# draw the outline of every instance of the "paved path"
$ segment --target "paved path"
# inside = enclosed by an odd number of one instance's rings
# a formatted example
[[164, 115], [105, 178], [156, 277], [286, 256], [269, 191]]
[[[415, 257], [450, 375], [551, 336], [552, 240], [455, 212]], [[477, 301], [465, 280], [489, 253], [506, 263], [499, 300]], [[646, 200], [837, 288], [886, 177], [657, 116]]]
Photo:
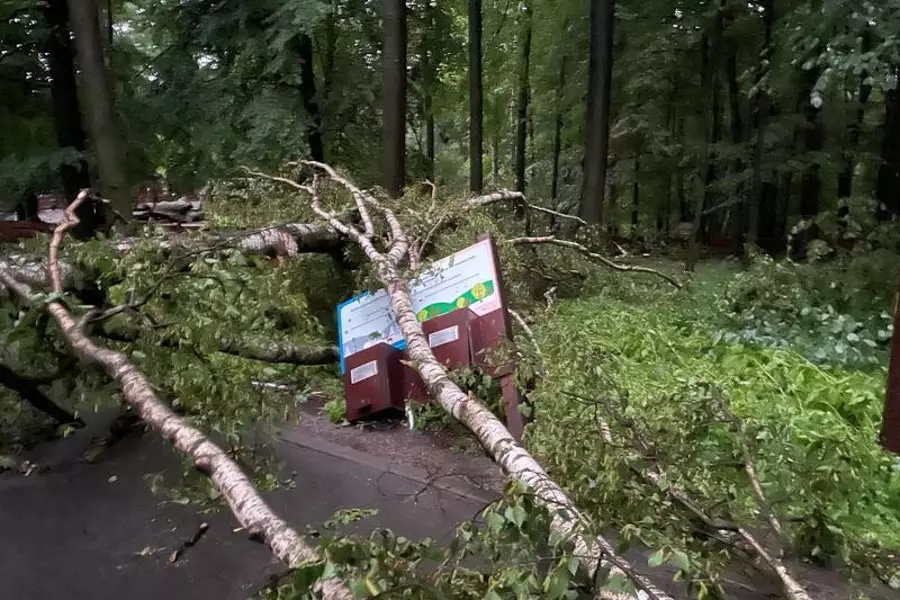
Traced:
[[[200, 515], [189, 507], [161, 503], [163, 498], [152, 494], [144, 477], [147, 473], [178, 472], [178, 457], [150, 435], [125, 439], [103, 454], [95, 464], [69, 463], [43, 475], [0, 479], [0, 580], [3, 584], [2, 598], [29, 600], [80, 598], [87, 600], [130, 600], [187, 599], [244, 600], [281, 570], [266, 548], [231, 530], [238, 525], [227, 509], [212, 515]], [[388, 462], [320, 440], [311, 447], [298, 446], [297, 440], [276, 443], [276, 452], [297, 475], [296, 488], [266, 495], [275, 510], [298, 529], [323, 523], [338, 509], [358, 507], [380, 508], [377, 516], [355, 526], [360, 531], [383, 525], [411, 538], [445, 538], [459, 521], [473, 516], [490, 496], [458, 482], [434, 482], [431, 486], [417, 469], [393, 466]], [[167, 562], [172, 551], [193, 534], [203, 520], [211, 524], [207, 534], [174, 565]]]

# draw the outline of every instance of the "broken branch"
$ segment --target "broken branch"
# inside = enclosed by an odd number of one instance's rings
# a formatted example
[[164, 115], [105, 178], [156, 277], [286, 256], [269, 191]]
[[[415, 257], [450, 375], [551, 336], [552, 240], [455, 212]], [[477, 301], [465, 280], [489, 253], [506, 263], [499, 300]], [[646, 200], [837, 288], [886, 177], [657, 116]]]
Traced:
[[586, 247], [579, 243], [566, 240], [562, 240], [552, 236], [542, 236], [540, 237], [523, 237], [506, 240], [504, 243], [519, 245], [528, 244], [544, 244], [555, 245], [575, 250], [593, 260], [598, 262], [611, 269], [623, 272], [634, 272], [651, 274], [664, 280], [681, 290], [682, 284], [672, 277], [654, 269], [633, 265], [624, 265], [613, 261], [597, 253], [593, 252]]

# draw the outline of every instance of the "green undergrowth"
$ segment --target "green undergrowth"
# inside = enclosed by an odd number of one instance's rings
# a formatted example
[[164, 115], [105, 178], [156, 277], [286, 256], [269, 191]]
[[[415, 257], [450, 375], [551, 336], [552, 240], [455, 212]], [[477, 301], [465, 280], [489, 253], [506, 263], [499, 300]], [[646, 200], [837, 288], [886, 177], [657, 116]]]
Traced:
[[[697, 523], [673, 505], [663, 489], [649, 488], [634, 472], [659, 467], [664, 474], [662, 488], [673, 484], [693, 495], [712, 517], [757, 524], [759, 514], [743, 466], [742, 439], [754, 460], [768, 501], [783, 520], [794, 555], [819, 563], [851, 567], [857, 574], [892, 573], [887, 564], [900, 548], [900, 461], [882, 450], [877, 441], [884, 395], [886, 358], [883, 347], [864, 344], [863, 360], [816, 364], [803, 355], [813, 343], [834, 344], [823, 329], [809, 329], [791, 350], [791, 327], [774, 328], [784, 345], [736, 335], [751, 312], [734, 311], [734, 302], [752, 281], [763, 286], [773, 265], [764, 263], [756, 273], [720, 264], [707, 267], [684, 291], [672, 292], [645, 280], [603, 277], [606, 285], [594, 287], [595, 296], [562, 301], [537, 321], [534, 331], [549, 369], [530, 396], [537, 416], [528, 433], [529, 447], [590, 516], [656, 548], [681, 548], [689, 555], [691, 578], [714, 587], [724, 563], [710, 539], [696, 534]], [[616, 443], [604, 442], [600, 422], [609, 426]], [[636, 449], [636, 440], [650, 444], [652, 458]], [[823, 304], [820, 299], [808, 303], [813, 311]]]

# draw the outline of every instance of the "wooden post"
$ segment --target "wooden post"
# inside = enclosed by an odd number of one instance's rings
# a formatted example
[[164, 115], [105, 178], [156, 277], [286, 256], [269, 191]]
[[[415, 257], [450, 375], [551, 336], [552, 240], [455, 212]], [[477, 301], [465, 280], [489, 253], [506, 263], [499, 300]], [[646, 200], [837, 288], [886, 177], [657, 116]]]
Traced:
[[888, 378], [885, 401], [881, 437], [882, 446], [889, 451], [900, 454], [900, 286], [898, 286], [898, 293], [895, 297], [894, 308], [894, 321], [890, 355]]

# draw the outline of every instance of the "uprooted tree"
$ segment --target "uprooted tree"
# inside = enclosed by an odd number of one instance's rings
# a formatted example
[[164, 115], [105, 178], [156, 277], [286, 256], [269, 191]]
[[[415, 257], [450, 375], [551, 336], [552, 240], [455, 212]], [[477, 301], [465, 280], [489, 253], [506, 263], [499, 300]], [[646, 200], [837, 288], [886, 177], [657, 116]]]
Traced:
[[[56, 229], [45, 259], [35, 242], [0, 265], [0, 280], [14, 301], [14, 328], [9, 336], [21, 352], [42, 352], [58, 363], [70, 354], [98, 370], [90, 384], [119, 398], [149, 426], [187, 456], [194, 469], [207, 477], [251, 537], [265, 543], [288, 566], [312, 574], [323, 597], [344, 598], [360, 580], [352, 565], [337, 562], [329, 544], [320, 552], [268, 508], [252, 482], [229, 456], [240, 454], [247, 431], [239, 425], [248, 418], [279, 418], [271, 406], [248, 409], [240, 402], [259, 371], [246, 365], [269, 364], [262, 370], [269, 378], [301, 365], [314, 369], [338, 360], [335, 348], [323, 340], [324, 330], [316, 313], [330, 314], [332, 304], [314, 306], [310, 286], [334, 287], [335, 280], [348, 288], [337, 295], [344, 298], [360, 287], [381, 287], [389, 293], [391, 308], [408, 343], [409, 356], [440, 408], [464, 425], [526, 497], [511, 497], [502, 513], [520, 536], [544, 536], [572, 577], [562, 588], [591, 586], [601, 598], [669, 598], [617, 550], [523, 446], [518, 443], [474, 391], [462, 389], [432, 353], [410, 304], [409, 283], [432, 257], [467, 244], [478, 228], [498, 234], [512, 293], [523, 295], [525, 305], [551, 301], [560, 286], [577, 286], [591, 267], [650, 275], [673, 290], [681, 284], [668, 274], [608, 258], [586, 244], [549, 235], [522, 236], [509, 205], [557, 219], [566, 217], [529, 204], [521, 194], [504, 191], [459, 201], [437, 202], [438, 190], [393, 201], [361, 188], [326, 164], [301, 160], [279, 176], [245, 169], [246, 178], [230, 183], [277, 196], [281, 187], [291, 193], [283, 200], [316, 221], [199, 238], [150, 233], [141, 237], [63, 244], [66, 232], [77, 223], [74, 204], [67, 210], [67, 221]], [[612, 447], [622, 447], [629, 435], [644, 464], [630, 467], [641, 485], [667, 490], [678, 509], [710, 528], [721, 550], [745, 556], [782, 582], [785, 598], [804, 600], [809, 597], [781, 560], [778, 551], [763, 547], [751, 530], [757, 525], [710, 516], [707, 501], [697, 501], [674, 486], [664, 487], [665, 468], [643, 440], [623, 429], [623, 441], [613, 440], [610, 425], [603, 425], [600, 437]], [[325, 279], [304, 278], [303, 301], [293, 271], [301, 264], [326, 273]], [[760, 520], [782, 531], [760, 489]], [[434, 574], [432, 584], [459, 585], [457, 569]], [[34, 393], [48, 374], [18, 373]], [[70, 406], [45, 411], [59, 421], [74, 421]], [[293, 257], [277, 268], [254, 252]], [[760, 488], [748, 453], [745, 463], [753, 491]], [[236, 306], [253, 297], [256, 314], [242, 314]], [[562, 575], [557, 570], [543, 573], [539, 587]], [[49, 332], [38, 314], [48, 314], [57, 325]], [[522, 519], [544, 524], [526, 534]], [[207, 436], [220, 431], [226, 451]], [[528, 547], [537, 560], [541, 544]], [[23, 364], [12, 355], [9, 370]], [[390, 584], [385, 574], [376, 589]], [[207, 371], [197, 384], [197, 368]], [[395, 568], [381, 567], [401, 579]], [[677, 552], [668, 558], [682, 564]]]

